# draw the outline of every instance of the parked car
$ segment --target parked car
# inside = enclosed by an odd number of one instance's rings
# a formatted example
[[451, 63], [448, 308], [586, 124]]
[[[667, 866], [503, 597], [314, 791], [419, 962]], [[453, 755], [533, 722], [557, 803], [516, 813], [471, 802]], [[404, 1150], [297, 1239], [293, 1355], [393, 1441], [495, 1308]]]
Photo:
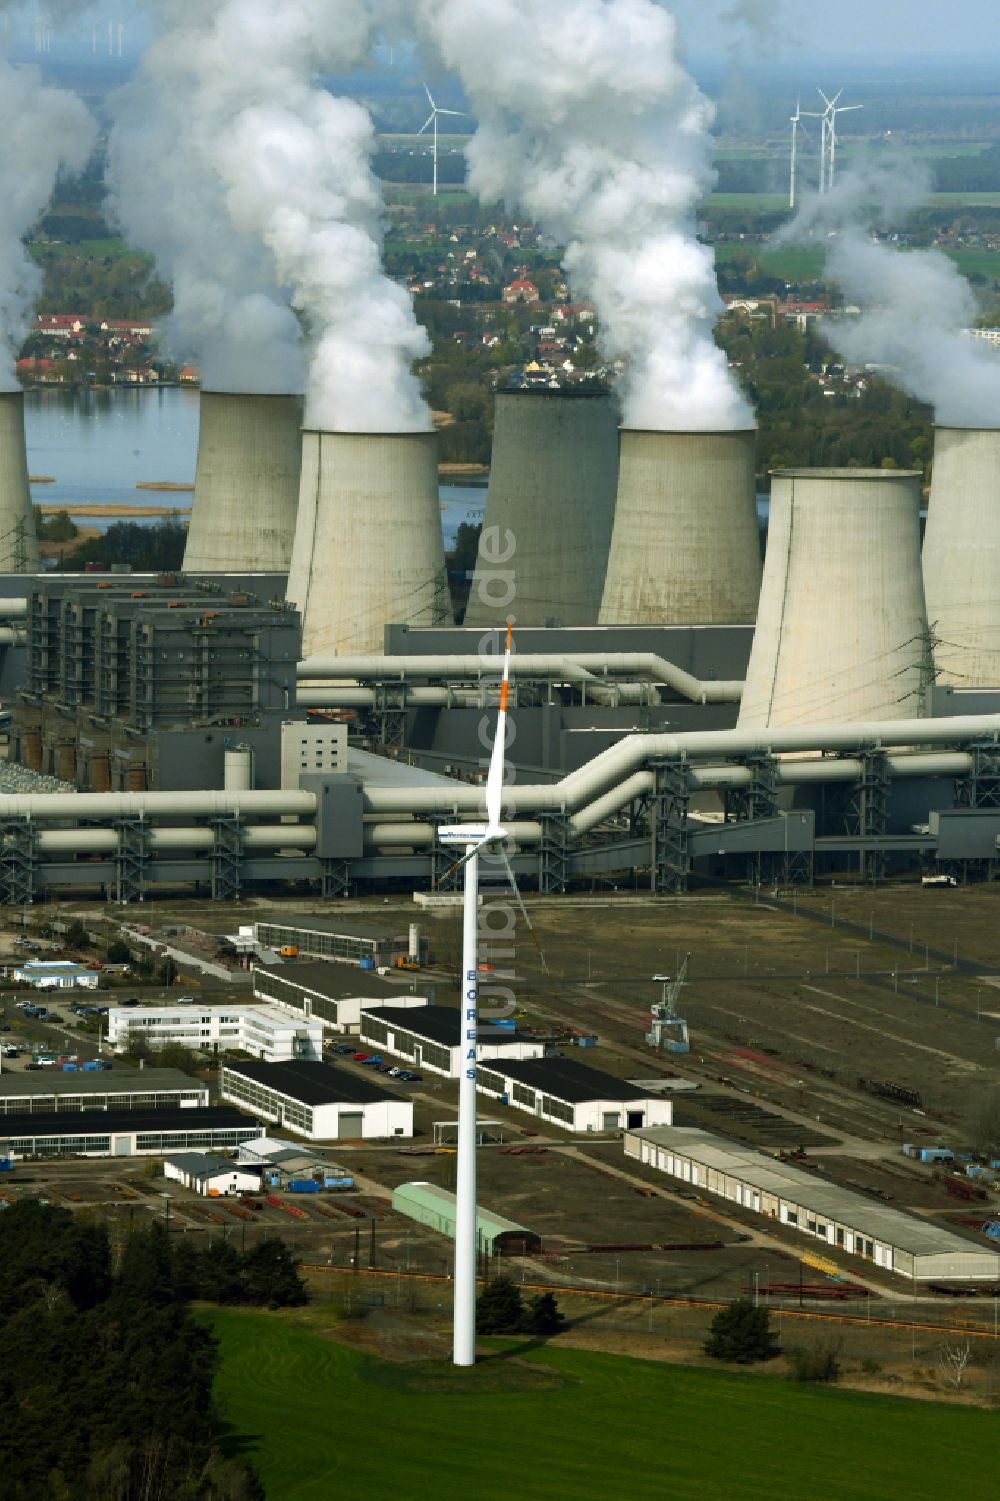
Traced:
[[407, 1070], [404, 1070], [395, 1076], [402, 1082], [422, 1082], [422, 1075], [416, 1072]]
[[363, 1062], [367, 1060], [370, 1055], [364, 1051], [355, 1051], [351, 1054], [353, 1061]]
[[327, 1045], [330, 1051], [342, 1055], [352, 1055], [354, 1051], [352, 1044], [348, 1044], [332, 1042]]
[[382, 1061], [378, 1055], [372, 1055], [360, 1059], [362, 1066], [377, 1067]]
[[0, 1032], [7, 1032], [11, 1031], [11, 1025], [5, 1022], [0, 1022]]
[[388, 1071], [390, 1077], [398, 1077], [405, 1071], [399, 1066], [393, 1066]]
[[41, 1071], [42, 1065], [36, 1062], [32, 1062], [25, 1065], [26, 1071]]
[[134, 1007], [139, 1005], [138, 998], [133, 997], [125, 999], [122, 1003], [123, 1007]]
[[195, 997], [191, 995], [184, 995], [177, 998], [177, 1004], [195, 1004]]
[[391, 1072], [390, 1067], [388, 1064], [382, 1061], [377, 1061], [374, 1065], [375, 1071], [382, 1073], [388, 1074]]

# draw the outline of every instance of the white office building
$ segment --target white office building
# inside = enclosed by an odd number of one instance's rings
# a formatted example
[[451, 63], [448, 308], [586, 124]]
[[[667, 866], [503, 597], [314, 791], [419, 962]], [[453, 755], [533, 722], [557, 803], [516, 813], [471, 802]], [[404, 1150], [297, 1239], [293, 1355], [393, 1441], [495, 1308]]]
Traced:
[[[380, 1055], [390, 1055], [413, 1066], [450, 1078], [458, 1078], [466, 1065], [465, 1057], [466, 1047], [462, 1037], [461, 1012], [458, 1007], [430, 1005], [402, 1010], [394, 1004], [362, 1008], [360, 1027], [360, 1039]], [[542, 1043], [521, 1037], [514, 1029], [487, 1024], [479, 1027], [477, 1053], [478, 1059], [539, 1059], [545, 1050]]]
[[303, 1059], [322, 1059], [323, 1023], [274, 1005], [251, 1005], [234, 998], [230, 1003], [210, 1006], [199, 1004], [156, 1007], [111, 1008], [108, 1015], [108, 1041], [118, 1053], [128, 1051], [129, 1039], [141, 1033], [148, 1046], [156, 1050], [168, 1043], [179, 1043], [191, 1049], [214, 1052], [239, 1050], [269, 1062]]
[[224, 1064], [220, 1072], [220, 1096], [246, 1111], [314, 1140], [375, 1139], [413, 1136], [413, 1102], [409, 1099], [390, 1092], [372, 1079], [351, 1074], [321, 1062], [253, 1063], [235, 1060]]
[[520, 1061], [500, 1061], [477, 1068], [477, 1090], [503, 1103], [572, 1132], [609, 1132], [670, 1124], [673, 1117], [672, 1101], [648, 1090], [649, 1081], [637, 1084], [561, 1056]]
[[13, 969], [12, 976], [16, 982], [42, 989], [70, 989], [74, 988], [97, 989], [101, 973], [69, 960], [29, 960]]

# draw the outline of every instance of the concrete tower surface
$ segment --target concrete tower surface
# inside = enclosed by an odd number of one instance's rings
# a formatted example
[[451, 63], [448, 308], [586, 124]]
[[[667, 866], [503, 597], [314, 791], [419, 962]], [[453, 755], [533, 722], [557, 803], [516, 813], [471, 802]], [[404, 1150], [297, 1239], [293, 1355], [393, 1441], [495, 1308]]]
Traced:
[[439, 511], [435, 433], [304, 433], [303, 487], [288, 597], [303, 614], [303, 656], [382, 652], [385, 624], [440, 625], [452, 623]]
[[761, 579], [760, 550], [755, 498], [755, 430], [702, 433], [623, 429], [621, 433], [618, 491], [607, 575], [599, 618], [600, 625], [653, 624], [748, 624], [755, 618]]
[[932, 485], [923, 549], [923, 569], [928, 617], [936, 642], [934, 651], [938, 682], [971, 688], [1000, 685], [1000, 430], [945, 427], [936, 428]]
[[24, 394], [19, 390], [0, 393], [0, 572], [17, 573], [37, 573], [39, 568], [39, 558], [29, 486], [24, 423]]
[[296, 520], [301, 454], [302, 400], [295, 395], [259, 395], [202, 391], [200, 401], [200, 428], [194, 498], [183, 563], [186, 572], [281, 572], [288, 569]]
[[922, 717], [929, 674], [927, 623], [919, 551], [920, 473], [899, 471], [818, 469], [777, 471], [772, 476], [769, 532], [759, 611], [739, 719], [740, 729]]
[[[596, 625], [604, 585], [613, 520], [618, 471], [617, 404], [609, 394], [556, 391], [499, 392], [496, 397], [492, 464], [484, 518], [484, 536], [497, 538], [477, 564], [464, 624], [479, 627], [502, 626], [512, 614], [519, 625], [543, 626], [550, 620], [566, 626]], [[513, 550], [508, 561], [498, 565], [494, 557], [504, 551], [508, 532]], [[515, 595], [509, 600], [508, 575]]]

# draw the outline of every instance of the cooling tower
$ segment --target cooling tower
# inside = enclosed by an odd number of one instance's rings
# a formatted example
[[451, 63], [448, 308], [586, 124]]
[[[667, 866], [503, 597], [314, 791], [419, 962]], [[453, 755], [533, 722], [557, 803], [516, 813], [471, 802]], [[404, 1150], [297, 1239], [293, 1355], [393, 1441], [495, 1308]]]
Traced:
[[452, 623], [439, 513], [436, 436], [431, 432], [392, 434], [307, 432], [303, 436], [303, 476], [298, 525], [287, 594], [303, 615], [303, 656], [382, 652], [385, 624], [438, 625]]
[[1000, 430], [936, 428], [932, 487], [923, 548], [923, 569], [928, 618], [937, 643], [935, 653], [938, 682], [966, 687], [1000, 686]]
[[15, 573], [35, 573], [39, 567], [38, 549], [28, 479], [22, 391], [0, 392], [0, 572]]
[[747, 729], [820, 723], [920, 717], [925, 711], [924, 695], [927, 622], [919, 557], [920, 475], [896, 470], [782, 470], [773, 473], [768, 541], [757, 623], [738, 724]]
[[281, 572], [288, 569], [296, 521], [301, 451], [302, 402], [298, 396], [236, 394], [202, 391], [200, 403], [200, 429], [194, 498], [183, 563], [186, 572]]
[[663, 624], [747, 624], [755, 619], [760, 585], [760, 551], [755, 496], [755, 432], [751, 430], [706, 433], [633, 430], [622, 429], [616, 509], [607, 575], [599, 618], [600, 625]]
[[[498, 540], [477, 563], [464, 624], [485, 627], [502, 625], [511, 613], [520, 625], [542, 626], [551, 621], [567, 626], [593, 625], [597, 622], [607, 565], [618, 475], [617, 405], [609, 395], [569, 392], [498, 393], [495, 404], [495, 425], [490, 479], [485, 511], [484, 535]], [[511, 533], [513, 551], [507, 562], [497, 563], [496, 554], [507, 551], [506, 534]], [[508, 599], [507, 574], [515, 597]]]

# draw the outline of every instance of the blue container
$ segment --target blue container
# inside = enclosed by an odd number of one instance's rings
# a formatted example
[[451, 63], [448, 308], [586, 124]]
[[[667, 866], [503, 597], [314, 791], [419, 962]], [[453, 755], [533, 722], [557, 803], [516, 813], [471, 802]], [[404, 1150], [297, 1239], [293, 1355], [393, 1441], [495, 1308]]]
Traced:
[[486, 1018], [488, 1025], [498, 1028], [503, 1028], [511, 1031], [515, 1031], [515, 1022], [513, 1018], [504, 1018], [492, 1019]]
[[98, 1060], [86, 1060], [82, 1066], [82, 1071], [91, 1072], [101, 1071], [102, 1065]]
[[318, 1181], [314, 1179], [306, 1180], [290, 1180], [288, 1186], [288, 1190], [293, 1193], [314, 1193], [318, 1192], [320, 1186]]
[[359, 968], [363, 970], [368, 970], [370, 971], [375, 969], [375, 963], [373, 959], [369, 958], [362, 958], [359, 962]]
[[351, 1189], [354, 1185], [354, 1179], [348, 1176], [337, 1177], [329, 1176], [325, 1176], [323, 1186], [327, 1189]]
[[74, 1063], [66, 1063], [61, 1066], [63, 1072], [73, 1072], [78, 1071], [78, 1065]]
[[594, 1036], [581, 1036], [578, 1040], [578, 1047], [596, 1047], [598, 1039]]

